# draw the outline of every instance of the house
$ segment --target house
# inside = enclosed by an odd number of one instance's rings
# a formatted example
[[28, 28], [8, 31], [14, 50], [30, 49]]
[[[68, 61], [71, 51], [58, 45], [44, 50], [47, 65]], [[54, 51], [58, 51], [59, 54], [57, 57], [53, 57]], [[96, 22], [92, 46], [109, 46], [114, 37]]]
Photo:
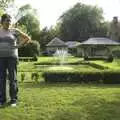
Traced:
[[64, 44], [66, 44], [68, 48], [68, 52], [72, 54], [73, 55], [78, 56], [76, 55], [80, 54], [78, 50], [77, 51], [79, 44], [80, 46], [80, 42], [76, 41], [68, 41]]
[[50, 55], [54, 53], [59, 49], [63, 49], [67, 50], [67, 46], [64, 41], [63, 41], [57, 37], [56, 37], [53, 39], [46, 45], [48, 54]]
[[88, 58], [93, 57], [91, 58], [95, 57], [93, 58], [98, 58], [112, 56], [112, 54], [110, 48], [114, 46], [119, 46], [120, 44], [119, 42], [112, 40], [108, 38], [102, 37], [96, 37], [92, 38], [87, 39], [89, 40], [84, 41], [80, 44], [78, 48], [81, 50], [82, 48], [82, 51], [84, 58]]

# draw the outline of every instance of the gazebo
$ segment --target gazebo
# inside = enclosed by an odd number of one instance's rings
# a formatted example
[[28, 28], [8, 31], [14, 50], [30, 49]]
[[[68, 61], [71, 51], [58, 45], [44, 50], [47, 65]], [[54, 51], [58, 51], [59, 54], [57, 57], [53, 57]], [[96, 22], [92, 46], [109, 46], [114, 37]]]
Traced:
[[73, 55], [77, 56], [79, 54], [78, 47], [80, 44], [80, 42], [76, 41], [68, 41], [64, 44], [66, 44], [68, 48], [68, 52], [72, 54]]
[[50, 54], [52, 54], [56, 52], [56, 50], [60, 49], [64, 49], [67, 50], [67, 46], [64, 41], [63, 41], [57, 37], [56, 37], [50, 41], [46, 46], [47, 48], [47, 52]]
[[120, 44], [120, 43], [115, 41], [108, 38], [102, 37], [93, 37], [95, 38], [90, 38], [87, 40], [82, 42], [79, 46], [79, 47], [83, 49], [82, 50], [84, 58], [85, 59], [93, 59], [91, 58], [98, 59], [112, 57], [112, 53], [110, 49], [114, 46], [119, 46]]

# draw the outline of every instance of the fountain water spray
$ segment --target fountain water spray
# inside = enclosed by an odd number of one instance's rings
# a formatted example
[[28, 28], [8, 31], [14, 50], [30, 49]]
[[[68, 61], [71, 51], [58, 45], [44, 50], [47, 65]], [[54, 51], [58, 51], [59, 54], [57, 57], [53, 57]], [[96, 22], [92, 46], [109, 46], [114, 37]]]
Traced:
[[68, 49], [63, 49], [65, 48], [61, 49], [57, 49], [55, 53], [53, 54], [55, 59], [55, 61], [56, 59], [58, 63], [59, 61], [60, 66], [53, 66], [48, 68], [48, 70], [53, 70], [57, 71], [56, 70], [58, 71], [61, 70], [59, 71], [64, 70], [73, 70], [73, 68], [68, 65], [66, 66], [67, 65], [63, 66], [66, 62], [67, 64], [67, 59], [69, 54], [67, 50]]
[[15, 25], [18, 21], [19, 20], [23, 17], [28, 14], [34, 14], [32, 9], [28, 9], [21, 11], [19, 9], [17, 6], [17, 4], [16, 6], [13, 2], [11, 5], [10, 3], [6, 9], [5, 8], [5, 13], [9, 14], [12, 18], [11, 23], [13, 25]]
[[63, 65], [65, 62], [68, 55], [68, 53], [66, 49], [57, 49], [55, 53], [53, 54], [56, 60], [57, 59], [59, 61], [60, 65]]

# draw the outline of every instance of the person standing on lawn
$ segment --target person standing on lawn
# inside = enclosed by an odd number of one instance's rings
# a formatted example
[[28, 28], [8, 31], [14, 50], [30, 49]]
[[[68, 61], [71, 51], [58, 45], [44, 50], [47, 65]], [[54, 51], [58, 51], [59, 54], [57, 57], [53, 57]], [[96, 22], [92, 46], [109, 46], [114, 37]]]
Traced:
[[[5, 102], [6, 104], [6, 80], [7, 72], [8, 70], [9, 82], [9, 92], [11, 100], [10, 101], [10, 105], [12, 106], [16, 106], [18, 98], [18, 93], [17, 76], [17, 70], [18, 52], [18, 47], [23, 46], [21, 45], [26, 44], [31, 41], [31, 38], [27, 35], [18, 29], [10, 27], [11, 23], [11, 16], [8, 14], [3, 14], [1, 17], [0, 37], [0, 106], [2, 106]], [[17, 41], [19, 40], [21, 41], [20, 44], [17, 45]]]

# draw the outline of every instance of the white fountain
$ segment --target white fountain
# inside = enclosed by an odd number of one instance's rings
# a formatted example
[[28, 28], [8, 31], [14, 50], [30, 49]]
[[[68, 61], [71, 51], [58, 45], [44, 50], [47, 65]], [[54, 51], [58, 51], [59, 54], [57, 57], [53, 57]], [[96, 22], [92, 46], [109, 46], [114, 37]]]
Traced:
[[48, 70], [69, 70], [74, 69], [68, 65], [66, 65], [68, 58], [69, 54], [67, 50], [65, 49], [57, 49], [55, 53], [53, 54], [55, 61], [58, 61], [56, 62], [60, 64], [59, 65], [53, 66], [48, 68]]
[[67, 60], [68, 55], [68, 51], [65, 49], [57, 49], [55, 53], [53, 55], [54, 57], [57, 61], [57, 63], [58, 61], [61, 66], [64, 65]]
[[16, 4], [12, 3], [11, 4], [10, 3], [6, 9], [5, 8], [5, 13], [7, 13], [12, 17], [11, 24], [14, 26], [17, 22], [19, 20], [23, 17], [29, 13], [32, 14], [34, 14], [32, 10], [33, 9], [28, 9], [24, 11], [19, 11], [19, 8]]

